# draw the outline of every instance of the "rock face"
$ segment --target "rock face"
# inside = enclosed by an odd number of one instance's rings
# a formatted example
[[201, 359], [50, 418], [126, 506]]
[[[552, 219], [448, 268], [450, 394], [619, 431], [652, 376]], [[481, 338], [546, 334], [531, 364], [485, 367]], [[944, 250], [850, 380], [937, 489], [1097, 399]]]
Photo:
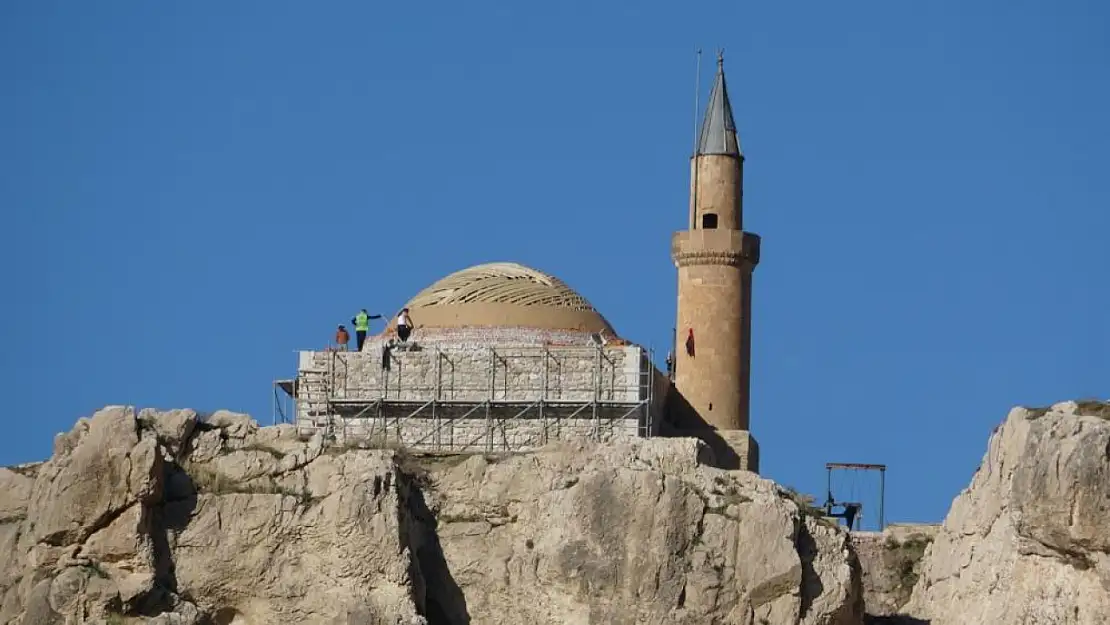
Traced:
[[156, 412], [109, 406], [57, 438], [53, 458], [42, 464], [0, 470], [0, 625], [156, 623], [162, 625], [238, 625], [280, 623], [442, 625], [475, 623], [614, 624], [858, 625], [863, 617], [859, 566], [845, 532], [810, 514], [783, 489], [753, 474], [699, 466], [700, 443], [691, 439], [636, 440], [618, 444], [565, 446], [512, 456], [417, 456], [393, 450], [333, 449], [317, 438], [302, 441], [291, 426], [260, 428], [246, 416], [221, 412], [201, 418], [191, 411]]
[[853, 532], [851, 536], [852, 543], [861, 564], [865, 609], [868, 617], [887, 617], [899, 614], [909, 600], [924, 563], [924, 552], [935, 536], [938, 525], [889, 525], [881, 532]]
[[1110, 404], [1065, 402], [1046, 410], [1015, 409], [991, 438], [988, 451], [970, 486], [959, 495], [933, 544], [927, 549], [925, 565], [905, 613], [932, 625], [1101, 625], [1110, 621]]
[[694, 442], [651, 441], [628, 446], [571, 448], [496, 460], [475, 455], [451, 468], [433, 472], [430, 506], [437, 511], [439, 544], [461, 594], [453, 606], [442, 605], [450, 623], [468, 622], [465, 611], [475, 623], [507, 622], [511, 614], [519, 623], [613, 624], [662, 623], [858, 623], [861, 615], [857, 572], [843, 532], [800, 512], [798, 506], [772, 483], [747, 473], [733, 473], [697, 467]]

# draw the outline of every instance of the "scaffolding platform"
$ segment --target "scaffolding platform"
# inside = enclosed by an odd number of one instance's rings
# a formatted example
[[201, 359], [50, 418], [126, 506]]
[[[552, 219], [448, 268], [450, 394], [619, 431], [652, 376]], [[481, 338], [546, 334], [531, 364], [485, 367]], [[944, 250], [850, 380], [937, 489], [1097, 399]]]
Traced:
[[[341, 445], [373, 447], [399, 446], [419, 450], [460, 452], [527, 451], [555, 441], [586, 440], [601, 441], [657, 435], [669, 380], [652, 365], [652, 352], [635, 345], [488, 347], [416, 344], [404, 350], [372, 349], [359, 352], [301, 352], [297, 378], [274, 381], [275, 421], [292, 422], [304, 436], [322, 432], [327, 439]], [[282, 394], [292, 399], [293, 409], [283, 407]]]

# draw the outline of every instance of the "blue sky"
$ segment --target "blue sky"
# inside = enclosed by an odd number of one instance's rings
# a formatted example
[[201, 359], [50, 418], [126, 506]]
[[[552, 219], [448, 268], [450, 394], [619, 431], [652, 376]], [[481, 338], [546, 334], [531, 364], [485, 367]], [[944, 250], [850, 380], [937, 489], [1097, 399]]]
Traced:
[[[669, 236], [687, 221], [688, 156], [693, 142], [694, 49], [704, 48], [702, 103], [708, 90], [714, 47], [722, 46], [746, 161], [745, 227], [763, 236], [762, 261], [755, 278], [752, 425], [763, 451], [763, 472], [780, 482], [823, 495], [825, 461], [888, 463], [887, 518], [897, 521], [938, 521], [979, 464], [990, 432], [1013, 406], [1109, 394], [1110, 214], [1110, 5], [1096, 0], [1057, 2], [661, 2], [445, 3], [295, 2], [184, 3], [13, 1], [0, 4], [0, 207], [0, 258], [5, 264], [2, 374], [7, 386], [0, 465], [45, 458], [55, 434], [105, 404], [240, 410], [269, 422], [272, 379], [292, 374], [296, 349], [320, 347], [360, 306], [389, 313], [433, 279], [478, 262], [511, 259], [558, 275], [590, 299], [626, 337], [665, 352], [674, 320], [675, 271], [669, 257]], [[877, 481], [858, 479], [856, 497], [875, 491]]]

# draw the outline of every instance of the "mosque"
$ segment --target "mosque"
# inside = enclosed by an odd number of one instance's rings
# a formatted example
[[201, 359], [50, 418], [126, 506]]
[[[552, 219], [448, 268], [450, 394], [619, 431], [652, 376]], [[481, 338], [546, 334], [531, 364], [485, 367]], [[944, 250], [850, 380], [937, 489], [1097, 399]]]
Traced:
[[672, 234], [671, 256], [677, 269], [678, 291], [675, 345], [665, 373], [655, 368], [651, 351], [628, 341], [585, 298], [554, 276], [514, 263], [487, 263], [454, 272], [417, 293], [406, 305], [416, 328], [407, 341], [399, 340], [393, 321], [356, 351], [300, 351], [297, 378], [274, 383], [293, 399], [289, 419], [304, 433], [319, 431], [341, 444], [388, 445], [452, 452], [528, 451], [553, 441], [580, 439], [609, 441], [625, 437], [688, 436], [705, 440], [717, 466], [758, 471], [759, 453], [749, 422], [752, 273], [759, 260], [760, 236], [742, 231], [743, 157], [727, 91], [722, 58], [718, 55], [716, 76], [700, 127], [696, 151], [692, 157], [688, 229]]

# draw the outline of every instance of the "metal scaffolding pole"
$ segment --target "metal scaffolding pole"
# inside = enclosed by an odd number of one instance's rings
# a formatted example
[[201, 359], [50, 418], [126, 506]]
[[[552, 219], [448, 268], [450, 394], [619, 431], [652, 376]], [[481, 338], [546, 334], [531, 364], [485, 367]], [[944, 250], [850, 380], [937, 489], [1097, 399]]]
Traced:
[[539, 406], [539, 413], [541, 425], [541, 445], [546, 445], [548, 442], [548, 429], [545, 411], [545, 404], [547, 397], [549, 382], [548, 366], [549, 362], [549, 352], [548, 347], [544, 344], [542, 356], [543, 360], [542, 379], [543, 388], [541, 394]]
[[490, 347], [490, 381], [489, 396], [486, 406], [486, 447], [487, 451], [492, 451], [493, 441], [493, 434], [491, 410], [491, 405], [495, 395], [496, 354], [496, 350]]
[[885, 472], [886, 468], [884, 464], [880, 470], [880, 491], [879, 514], [879, 530], [882, 531], [885, 529], [885, 518], [884, 514], [885, 494]]
[[595, 347], [596, 358], [594, 387], [593, 392], [593, 438], [595, 441], [600, 440], [600, 430], [598, 404], [600, 392], [601, 378], [601, 345]]
[[334, 438], [335, 434], [334, 429], [332, 403], [332, 397], [334, 385], [334, 351], [330, 356], [326, 356], [326, 374], [324, 386], [325, 410], [327, 428], [325, 436], [328, 438]]
[[[486, 402], [479, 402], [464, 413], [456, 417], [450, 418], [444, 421], [441, 420], [440, 424], [436, 431], [425, 434], [422, 438], [418, 439], [411, 444], [415, 446], [422, 444], [430, 437], [439, 437], [439, 430], [452, 421], [467, 419], [474, 413], [486, 406]], [[453, 444], [449, 447], [454, 448]]]
[[442, 352], [437, 345], [436, 350], [435, 377], [435, 393], [432, 408], [432, 417], [434, 430], [436, 433], [433, 443], [435, 450], [441, 449], [439, 433], [439, 417], [436, 408], [438, 404], [434, 403], [441, 399], [441, 392], [442, 384], [441, 380], [442, 372]]
[[641, 371], [645, 371], [647, 387], [646, 391], [647, 399], [645, 407], [645, 431], [642, 435], [646, 438], [652, 437], [652, 416], [654, 389], [654, 377], [653, 350], [649, 350], [647, 362], [641, 361]]

